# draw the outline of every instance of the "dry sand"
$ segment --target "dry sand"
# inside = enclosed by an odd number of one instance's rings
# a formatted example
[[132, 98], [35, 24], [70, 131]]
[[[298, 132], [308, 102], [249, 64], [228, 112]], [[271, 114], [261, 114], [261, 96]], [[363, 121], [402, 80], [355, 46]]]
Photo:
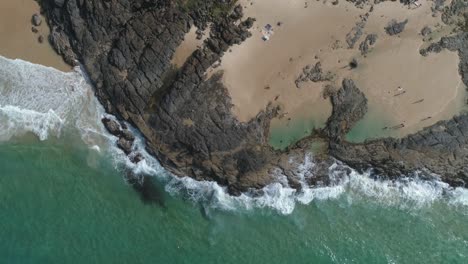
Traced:
[[[419, 49], [424, 43], [418, 32], [426, 25], [432, 26], [441, 22], [439, 18], [432, 17], [430, 9], [432, 2], [420, 1], [423, 5], [417, 9], [409, 9], [396, 2], [388, 2], [377, 5], [370, 16], [363, 35], [353, 49], [347, 49], [345, 39], [346, 35], [370, 8], [359, 9], [344, 1], [335, 6], [330, 3], [309, 1], [306, 9], [304, 1], [294, 0], [255, 0], [251, 6], [251, 0], [242, 0], [246, 15], [258, 19], [252, 30], [253, 36], [240, 45], [233, 47], [231, 52], [226, 53], [218, 70], [224, 70], [224, 82], [231, 94], [234, 106], [234, 112], [240, 121], [247, 121], [252, 118], [270, 102], [278, 103], [285, 112], [283, 125], [287, 125], [288, 119], [309, 118], [324, 122], [331, 112], [330, 102], [322, 98], [322, 87], [327, 83], [316, 83], [308, 82], [299, 89], [293, 83], [306, 65], [321, 61], [324, 71], [330, 70], [337, 76], [332, 84], [339, 86], [343, 78], [351, 77], [368, 98], [370, 110], [377, 109], [386, 115], [384, 119], [389, 120], [387, 125], [392, 126], [404, 123], [405, 127], [394, 131], [393, 136], [402, 136], [434, 123], [439, 120], [448, 118], [459, 112], [462, 105], [464, 91], [458, 71], [458, 54], [446, 51], [423, 58], [419, 53]], [[374, 49], [364, 59], [357, 48], [367, 33], [378, 33], [378, 39]], [[385, 34], [384, 28], [391, 19], [401, 20], [409, 18], [405, 31], [399, 36], [389, 36]], [[268, 23], [274, 27], [274, 33], [269, 41], [262, 41], [262, 28]], [[355, 70], [350, 70], [347, 66], [351, 58], [357, 58], [360, 66]], [[395, 97], [399, 85], [405, 90], [405, 94]], [[412, 104], [420, 99], [425, 99], [422, 103]], [[425, 121], [420, 120], [430, 116], [433, 118]], [[277, 22], [282, 22], [282, 26], [276, 26]]]
[[[423, 57], [419, 53], [420, 48], [425, 44], [419, 34], [422, 28], [427, 25], [434, 27], [437, 23], [441, 23], [440, 18], [432, 18], [431, 2], [421, 1], [423, 6], [412, 11], [398, 4], [387, 2], [376, 6], [367, 26], [366, 31], [380, 35], [375, 48], [366, 58], [360, 59], [361, 65], [351, 76], [359, 87], [368, 96], [370, 109], [377, 108], [388, 114], [389, 121], [388, 126], [394, 126], [400, 124], [405, 124], [404, 128], [397, 130], [394, 135], [401, 136], [414, 132], [443, 119], [447, 119], [458, 113], [463, 105], [465, 90], [458, 72], [459, 57], [455, 52], [443, 51], [438, 54], [431, 54], [427, 57]], [[399, 36], [389, 36], [383, 32], [383, 28], [392, 17], [400, 21], [408, 17], [409, 21], [404, 31]], [[399, 90], [407, 92], [399, 96], [395, 96]], [[414, 103], [421, 100], [425, 100], [420, 103]]]
[[[33, 33], [31, 29], [32, 27], [31, 20], [33, 13], [39, 13], [40, 9], [37, 3], [33, 0], [0, 0], [0, 55], [14, 59], [16, 58], [51, 67], [64, 71], [70, 71], [71, 67], [64, 62], [59, 55], [56, 54], [48, 43], [48, 36], [50, 31], [43, 16], [42, 19], [42, 24], [38, 27], [39, 33]], [[44, 36], [44, 43], [40, 44], [38, 41], [39, 34]]]

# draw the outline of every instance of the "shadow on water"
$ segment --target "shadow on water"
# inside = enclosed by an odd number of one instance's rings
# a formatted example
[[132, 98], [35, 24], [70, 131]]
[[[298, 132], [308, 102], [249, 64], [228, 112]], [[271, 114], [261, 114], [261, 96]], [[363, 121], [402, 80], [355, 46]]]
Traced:
[[139, 193], [141, 201], [145, 204], [152, 205], [156, 205], [162, 208], [167, 209], [165, 198], [165, 192], [160, 183], [159, 185], [155, 178], [150, 176], [144, 175], [136, 175], [130, 171], [126, 171], [126, 179], [128, 183], [132, 186], [135, 191]]

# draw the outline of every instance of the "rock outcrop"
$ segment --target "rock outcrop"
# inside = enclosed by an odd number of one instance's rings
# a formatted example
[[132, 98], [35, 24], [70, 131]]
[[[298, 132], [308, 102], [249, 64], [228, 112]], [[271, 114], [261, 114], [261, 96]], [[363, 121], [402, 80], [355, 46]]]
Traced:
[[355, 85], [353, 81], [349, 79], [345, 79], [342, 84], [342, 88], [338, 90], [335, 94], [331, 96], [331, 100], [333, 108], [332, 116], [328, 120], [325, 130], [328, 134], [328, 137], [334, 141], [341, 142], [344, 135], [349, 132], [356, 122], [360, 120], [367, 112], [367, 100], [365, 96]]
[[308, 65], [307, 66], [303, 68], [303, 71], [295, 81], [296, 88], [300, 88], [301, 84], [308, 81], [316, 82], [320, 82], [331, 81], [334, 77], [332, 73], [328, 71], [324, 73], [320, 62], [317, 62], [314, 66]]
[[[278, 171], [286, 177], [289, 185], [299, 189], [305, 172], [295, 171], [293, 160], [304, 161], [313, 144], [320, 143], [322, 151], [317, 157], [317, 165], [306, 173], [305, 179], [309, 185], [330, 185], [327, 169], [335, 158], [355, 168], [363, 170], [373, 168], [384, 176], [397, 177], [415, 170], [426, 170], [438, 174], [452, 185], [464, 185], [468, 180], [468, 117], [464, 115], [439, 123], [420, 132], [402, 139], [385, 139], [353, 144], [345, 141], [344, 136], [367, 111], [367, 99], [351, 80], [344, 80], [341, 88], [331, 96], [334, 111], [323, 131], [318, 131], [284, 151], [275, 151], [268, 145], [270, 120], [277, 115], [278, 108], [269, 106], [247, 123], [239, 122], [231, 112], [232, 104], [228, 91], [221, 81], [222, 73], [207, 77], [206, 72], [231, 46], [240, 44], [250, 36], [250, 30], [255, 20], [251, 18], [243, 18], [242, 6], [233, 6], [235, 1], [224, 0], [188, 1], [195, 5], [187, 5], [187, 1], [152, 0], [41, 0], [40, 3], [51, 27], [52, 33], [49, 40], [58, 53], [69, 63], [82, 65], [94, 86], [98, 98], [108, 112], [136, 127], [146, 139], [148, 152], [156, 157], [165, 168], [178, 176], [189, 176], [198, 180], [213, 180], [224, 186], [233, 194], [261, 188], [277, 179], [274, 173]], [[191, 54], [181, 68], [174, 68], [171, 64], [172, 56], [193, 24], [201, 29], [211, 24], [210, 35], [201, 47]], [[422, 51], [423, 55], [443, 49], [457, 50], [460, 56], [460, 70], [464, 83], [468, 85], [467, 33], [446, 38]], [[134, 137], [117, 123], [103, 120], [107, 129], [118, 138], [117, 145], [137, 163], [142, 155], [131, 153]], [[349, 47], [353, 47], [362, 35], [367, 16], [363, 17], [347, 38]], [[396, 35], [402, 31], [406, 21], [391, 26], [388, 31]], [[133, 175], [130, 179], [138, 190], [146, 192], [148, 185], [136, 183]], [[364, 46], [376, 41], [368, 36]], [[315, 80], [315, 70], [307, 79]]]
[[392, 19], [385, 28], [386, 33], [391, 36], [399, 34], [404, 31], [404, 29], [407, 23], [408, 23], [408, 19], [405, 20], [400, 22], [394, 19]]

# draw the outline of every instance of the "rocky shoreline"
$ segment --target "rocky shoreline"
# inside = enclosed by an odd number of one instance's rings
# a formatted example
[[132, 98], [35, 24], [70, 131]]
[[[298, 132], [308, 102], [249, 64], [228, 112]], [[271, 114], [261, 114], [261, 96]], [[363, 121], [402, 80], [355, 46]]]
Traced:
[[[148, 152], [156, 157], [165, 168], [179, 176], [188, 176], [198, 180], [213, 180], [228, 188], [230, 193], [236, 195], [251, 189], [259, 189], [277, 180], [274, 172], [280, 170], [287, 178], [290, 186], [300, 188], [301, 176], [295, 173], [293, 159], [298, 162], [304, 159], [313, 144], [321, 144], [321, 151], [314, 157], [318, 165], [308, 183], [313, 186], [329, 184], [327, 168], [336, 159], [361, 171], [372, 169], [378, 174], [393, 178], [398, 178], [418, 170], [427, 171], [427, 175], [436, 174], [453, 186], [464, 186], [468, 181], [468, 114], [463, 114], [447, 121], [440, 122], [417, 133], [401, 139], [382, 139], [356, 144], [345, 141], [344, 136], [367, 111], [367, 99], [352, 80], [344, 80], [341, 88], [330, 96], [334, 110], [325, 129], [315, 132], [284, 151], [274, 150], [268, 143], [270, 121], [280, 112], [277, 107], [269, 106], [247, 123], [241, 123], [231, 114], [232, 104], [227, 90], [221, 82], [222, 74], [216, 74], [207, 79], [206, 71], [221, 59], [231, 46], [240, 44], [249, 37], [255, 18], [244, 18], [241, 6], [234, 6], [234, 1], [198, 1], [116, 0], [95, 1], [91, 0], [39, 0], [52, 32], [49, 40], [57, 52], [70, 64], [81, 64], [95, 87], [97, 96], [107, 112], [135, 126], [146, 138]], [[171, 58], [192, 25], [203, 28], [211, 22], [211, 32], [203, 46], [192, 54], [181, 68], [175, 69], [171, 64]], [[468, 86], [468, 33], [460, 31], [449, 37], [445, 37], [420, 52], [425, 55], [445, 49], [458, 51], [460, 59], [459, 71], [464, 84]], [[133, 140], [123, 127], [104, 118], [104, 123], [110, 132], [119, 137], [118, 144], [127, 154], [131, 153]], [[467, 8], [454, 2], [445, 16], [459, 16]], [[371, 45], [376, 41], [372, 36]], [[404, 28], [404, 23], [397, 31]]]

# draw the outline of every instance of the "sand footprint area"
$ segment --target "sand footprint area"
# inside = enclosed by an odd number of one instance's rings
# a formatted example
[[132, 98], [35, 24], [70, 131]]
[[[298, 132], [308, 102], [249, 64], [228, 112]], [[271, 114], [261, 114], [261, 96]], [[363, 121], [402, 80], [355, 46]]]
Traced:
[[[324, 96], [324, 87], [338, 88], [344, 78], [352, 78], [369, 100], [369, 111], [378, 111], [366, 118], [378, 119], [379, 125], [395, 129], [375, 132], [397, 137], [409, 134], [459, 113], [463, 109], [466, 93], [458, 71], [459, 58], [455, 52], [444, 51], [424, 57], [418, 51], [427, 44], [420, 32], [426, 25], [436, 32], [443, 31], [444, 26], [439, 15], [433, 16], [432, 1], [419, 0], [420, 7], [409, 7], [397, 2], [386, 2], [359, 8], [348, 2], [281, 0], [241, 0], [245, 16], [255, 17], [256, 21], [251, 31], [253, 35], [242, 44], [234, 46], [223, 57], [220, 66], [207, 72], [208, 77], [218, 71], [223, 71], [223, 81], [232, 98], [234, 115], [242, 122], [247, 122], [271, 102], [281, 106], [282, 114], [272, 124], [272, 128], [287, 131], [290, 124], [298, 124], [300, 120], [321, 127], [331, 113], [331, 103]], [[316, 82], [306, 81], [297, 86], [296, 82], [306, 66], [313, 67], [319, 61], [324, 73], [330, 73], [330, 78]], [[393, 18], [397, 22], [408, 20], [402, 33], [392, 35], [387, 34], [385, 28]], [[376, 40], [363, 55], [358, 46], [371, 34], [376, 35]], [[358, 25], [362, 26], [360, 35], [352, 48], [346, 40], [353, 36]], [[358, 63], [357, 68], [351, 68], [350, 63], [354, 58]], [[368, 119], [364, 124], [374, 122]]]

